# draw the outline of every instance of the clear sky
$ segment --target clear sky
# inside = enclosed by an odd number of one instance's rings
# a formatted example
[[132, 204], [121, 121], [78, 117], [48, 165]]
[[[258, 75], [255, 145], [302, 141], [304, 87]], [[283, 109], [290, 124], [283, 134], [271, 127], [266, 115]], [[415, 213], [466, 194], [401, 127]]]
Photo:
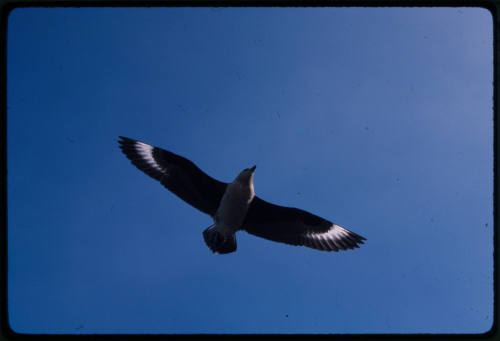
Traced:
[[[10, 324], [15, 331], [30, 333], [483, 333], [492, 325], [493, 203], [492, 18], [487, 10], [475, 8], [28, 8], [14, 10], [8, 17], [8, 299]], [[262, 198], [273, 203], [305, 209], [368, 238], [360, 249], [333, 253], [276, 243], [239, 232], [236, 253], [215, 256], [205, 245], [201, 232], [212, 223], [211, 218], [186, 204], [131, 164], [118, 148], [117, 135], [138, 139], [187, 157], [212, 176], [228, 183], [244, 168], [256, 164], [255, 191]]]

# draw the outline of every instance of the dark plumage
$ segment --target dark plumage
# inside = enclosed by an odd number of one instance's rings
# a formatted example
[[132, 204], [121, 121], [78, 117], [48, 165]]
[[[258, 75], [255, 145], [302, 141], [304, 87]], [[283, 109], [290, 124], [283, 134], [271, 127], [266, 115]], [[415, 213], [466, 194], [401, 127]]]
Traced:
[[[192, 162], [185, 158], [170, 152], [130, 138], [120, 137], [119, 144], [123, 152], [132, 162], [136, 167], [158, 181], [174, 194], [197, 209], [211, 216], [216, 223], [204, 231], [203, 235], [207, 244], [214, 252], [223, 253], [228, 253], [236, 250], [236, 240], [234, 234], [237, 230], [244, 230], [253, 235], [274, 241], [295, 245], [301, 245], [324, 251], [336, 251], [357, 248], [365, 238], [318, 216], [300, 209], [274, 205], [263, 200], [254, 195], [253, 188], [253, 174], [255, 167], [242, 171], [232, 184], [221, 182], [207, 175]], [[249, 195], [248, 200], [241, 201], [242, 205], [233, 205], [237, 200], [241, 200], [243, 194]], [[239, 221], [242, 226], [226, 226], [229, 221]], [[245, 179], [245, 191], [240, 193], [241, 179]], [[233, 185], [239, 179], [240, 185]]]

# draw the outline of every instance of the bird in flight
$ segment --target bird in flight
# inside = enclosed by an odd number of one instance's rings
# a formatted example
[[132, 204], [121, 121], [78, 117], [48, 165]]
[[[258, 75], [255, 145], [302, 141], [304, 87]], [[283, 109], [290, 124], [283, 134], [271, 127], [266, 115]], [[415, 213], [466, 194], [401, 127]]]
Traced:
[[189, 160], [166, 150], [132, 139], [120, 136], [119, 144], [121, 149], [126, 156], [137, 168], [158, 181], [170, 191], [195, 208], [211, 216], [214, 223], [203, 232], [205, 243], [215, 253], [224, 254], [236, 251], [237, 246], [235, 232], [243, 230], [253, 235], [274, 241], [295, 245], [300, 245], [323, 251], [335, 251], [359, 248], [365, 238], [359, 235], [318, 216], [300, 209], [281, 206], [266, 202], [254, 194], [254, 174], [256, 166], [244, 169], [231, 183], [222, 182], [210, 177]]

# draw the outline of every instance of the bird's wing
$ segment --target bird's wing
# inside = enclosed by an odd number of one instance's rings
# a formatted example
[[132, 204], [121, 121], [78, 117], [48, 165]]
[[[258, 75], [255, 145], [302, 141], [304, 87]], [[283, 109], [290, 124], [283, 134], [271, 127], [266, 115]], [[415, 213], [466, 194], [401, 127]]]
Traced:
[[320, 250], [329, 251], [334, 251], [358, 248], [358, 244], [363, 244], [365, 238], [315, 215], [300, 209], [275, 205], [267, 202], [255, 196], [247, 213], [242, 229], [251, 234], [274, 241], [295, 245], [301, 245]]
[[186, 202], [203, 212], [212, 216], [215, 214], [226, 188], [227, 184], [214, 179], [198, 168], [194, 163], [187, 159], [175, 154], [157, 147], [132, 139], [120, 136], [120, 147], [125, 155], [129, 158], [136, 167], [153, 178], [159, 181], [169, 190]]

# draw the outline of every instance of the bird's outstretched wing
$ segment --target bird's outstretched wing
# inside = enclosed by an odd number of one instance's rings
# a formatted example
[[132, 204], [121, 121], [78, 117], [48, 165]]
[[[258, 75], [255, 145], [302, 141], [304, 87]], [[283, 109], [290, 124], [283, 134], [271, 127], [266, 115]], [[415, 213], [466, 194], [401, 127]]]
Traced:
[[251, 234], [274, 241], [295, 245], [301, 245], [320, 250], [329, 251], [334, 251], [358, 248], [358, 244], [363, 244], [365, 238], [344, 228], [330, 222], [320, 217], [300, 209], [275, 205], [267, 202], [257, 197], [254, 197], [244, 222], [242, 229]]
[[227, 184], [214, 179], [198, 168], [194, 163], [187, 159], [175, 154], [157, 147], [132, 139], [120, 136], [120, 147], [125, 155], [129, 158], [136, 167], [148, 175], [162, 183], [165, 187], [183, 200], [199, 210], [212, 216], [215, 214], [225, 190]]

